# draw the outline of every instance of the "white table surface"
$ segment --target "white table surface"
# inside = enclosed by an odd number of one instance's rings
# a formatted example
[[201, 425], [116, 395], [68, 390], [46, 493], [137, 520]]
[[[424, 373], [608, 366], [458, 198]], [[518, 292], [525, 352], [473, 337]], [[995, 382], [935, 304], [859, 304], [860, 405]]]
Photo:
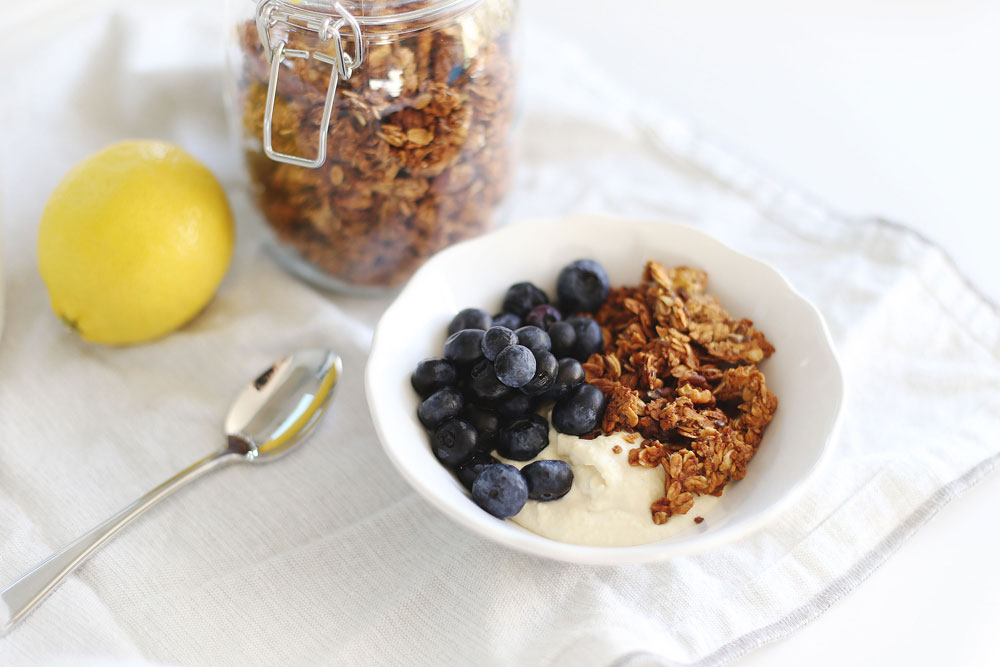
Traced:
[[[760, 0], [754, 3], [731, 0], [697, 3], [639, 0], [615, 4], [586, 0], [549, 0], [524, 4], [525, 12], [564, 37], [570, 36], [617, 61], [616, 77], [666, 110], [687, 117], [734, 152], [845, 213], [860, 216], [881, 216], [910, 225], [943, 246], [980, 290], [1000, 304], [1000, 272], [994, 258], [1000, 243], [1000, 87], [996, 83], [1000, 51], [1000, 3], [983, 0], [883, 0], [874, 3], [857, 0]], [[794, 636], [747, 654], [736, 665], [839, 665], [847, 664], [972, 665], [999, 664], [994, 631], [1000, 626], [1000, 540], [995, 513], [1000, 503], [1000, 474], [995, 473], [949, 504], [862, 585]], [[4, 7], [8, 21], [57, 10], [69, 0], [40, 0], [30, 5]], [[116, 0], [94, 0], [89, 7], [111, 4]], [[602, 14], [601, 6], [615, 6], [613, 15]]]

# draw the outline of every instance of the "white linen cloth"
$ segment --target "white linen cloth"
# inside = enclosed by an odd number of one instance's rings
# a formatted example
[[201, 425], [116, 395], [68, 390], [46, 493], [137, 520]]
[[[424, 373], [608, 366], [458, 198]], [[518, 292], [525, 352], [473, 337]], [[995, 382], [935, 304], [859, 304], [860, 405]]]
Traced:
[[[362, 374], [372, 327], [389, 300], [325, 295], [286, 276], [261, 250], [237, 159], [228, 143], [221, 99], [220, 19], [192, 13], [193, 1], [165, 8], [145, 6], [82, 19], [0, 76], [4, 99], [3, 194], [8, 287], [6, 328], [0, 355], [0, 586], [14, 579], [47, 555], [219, 444], [222, 416], [242, 384], [287, 350], [310, 345], [330, 345], [344, 357], [345, 372], [330, 412], [311, 442], [274, 466], [236, 466], [205, 479], [156, 508], [101, 550], [0, 644], [0, 664], [151, 664], [214, 665], [336, 664], [493, 665], [718, 664], [797, 629], [859, 584], [945, 502], [997, 467], [1000, 456], [1000, 318], [939, 251], [903, 227], [883, 222], [846, 220], [749, 168], [675, 120], [616, 89], [584, 56], [552, 42], [552, 34], [527, 27], [520, 168], [511, 200], [511, 219], [588, 212], [689, 221], [739, 249], [776, 265], [824, 314], [836, 341], [848, 384], [843, 427], [833, 459], [798, 502], [760, 532], [707, 553], [644, 566], [586, 567], [541, 560], [499, 547], [461, 529], [420, 499], [393, 470], [377, 442], [365, 403]], [[239, 242], [233, 266], [216, 299], [190, 326], [156, 343], [119, 349], [84, 344], [51, 314], [35, 260], [35, 228], [50, 189], [73, 163], [112, 140], [136, 136], [171, 139], [203, 159], [227, 185], [238, 218]]]

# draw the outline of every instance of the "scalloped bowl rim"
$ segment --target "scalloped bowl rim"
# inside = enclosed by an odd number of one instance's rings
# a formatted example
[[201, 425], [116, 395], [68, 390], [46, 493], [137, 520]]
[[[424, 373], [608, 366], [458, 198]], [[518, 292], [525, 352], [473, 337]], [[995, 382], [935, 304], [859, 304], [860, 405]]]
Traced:
[[[426, 500], [453, 520], [480, 535], [522, 552], [562, 561], [598, 565], [615, 565], [653, 561], [700, 552], [757, 531], [800, 496], [807, 484], [829, 461], [841, 420], [844, 395], [843, 374], [825, 321], [817, 308], [799, 293], [779, 270], [766, 263], [742, 253], [690, 225], [676, 222], [627, 219], [595, 215], [580, 215], [556, 219], [531, 219], [508, 225], [480, 237], [454, 245], [436, 254], [416, 272], [383, 314], [375, 328], [365, 374], [365, 388], [372, 419], [384, 451], [402, 477]], [[413, 447], [411, 426], [424, 433], [415, 415], [417, 397], [408, 384], [412, 366], [421, 358], [436, 354], [433, 344], [416, 344], [422, 352], [397, 371], [404, 378], [391, 377], [392, 361], [406, 342], [396, 345], [397, 330], [414, 303], [427, 304], [425, 291], [442, 282], [441, 271], [474, 257], [488, 257], [509, 246], [523, 248], [537, 238], [562, 238], [567, 231], [605, 230], [613, 224], [619, 239], [623, 229], [644, 249], [646, 238], [672, 238], [683, 249], [679, 254], [709, 272], [709, 291], [718, 295], [718, 275], [721, 266], [741, 265], [741, 271], [755, 271], [783, 288], [785, 300], [798, 306], [802, 319], [795, 320], [816, 335], [815, 351], [829, 376], [828, 408], [822, 415], [824, 422], [810, 436], [822, 447], [806, 469], [771, 503], [753, 515], [689, 537], [633, 546], [599, 547], [559, 542], [528, 531], [509, 521], [500, 521], [475, 506], [455, 479], [434, 458], [426, 435]], [[499, 288], [481, 283], [484, 299], [499, 302], [506, 287], [518, 280], [536, 280], [532, 274], [526, 273], [496, 279]], [[585, 253], [566, 258], [560, 265], [541, 267], [551, 274], [576, 257], [588, 256], [582, 244], [569, 242], [568, 247], [579, 247]], [[612, 277], [612, 284], [635, 284], [647, 256], [637, 259], [633, 276], [624, 283]], [[740, 306], [721, 301], [738, 316], [744, 315]], [[780, 399], [775, 421], [782, 415], [783, 396], [776, 391]], [[761, 446], [767, 446], [773, 422]], [[753, 477], [753, 461], [744, 482]], [[764, 363], [772, 364], [781, 352], [780, 346], [776, 355]], [[487, 304], [471, 302], [457, 306], [477, 305], [486, 308]], [[408, 407], [404, 416], [399, 414], [400, 405]], [[588, 255], [602, 262], [600, 252]], [[452, 314], [458, 309], [452, 304], [446, 312]], [[444, 330], [439, 317], [435, 327]], [[398, 429], [410, 430], [406, 438]], [[451, 480], [450, 484], [440, 476], [441, 472]], [[772, 332], [761, 326], [770, 339]], [[447, 299], [434, 302], [440, 307]], [[465, 497], [464, 505], [456, 492]]]

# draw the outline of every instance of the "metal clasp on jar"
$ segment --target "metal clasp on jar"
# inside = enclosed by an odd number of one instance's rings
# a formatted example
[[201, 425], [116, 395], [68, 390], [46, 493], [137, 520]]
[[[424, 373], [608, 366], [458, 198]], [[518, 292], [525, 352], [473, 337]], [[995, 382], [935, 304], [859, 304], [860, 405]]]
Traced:
[[[266, 155], [276, 161], [312, 168], [320, 167], [326, 160], [327, 137], [337, 86], [340, 79], [347, 80], [365, 59], [365, 48], [358, 20], [339, 2], [334, 4], [330, 13], [308, 10], [281, 0], [261, 0], [256, 7], [256, 22], [259, 38], [270, 63], [270, 71], [263, 123], [263, 145]], [[278, 152], [272, 146], [272, 121], [280, 67], [285, 58], [315, 59], [331, 66], [331, 73], [319, 129], [318, 153], [315, 160]], [[289, 30], [315, 32], [322, 43], [333, 41], [333, 55], [300, 49], [288, 49], [286, 39], [271, 40], [271, 30], [278, 25], [286, 26]], [[349, 29], [349, 37], [354, 43], [353, 55], [345, 53], [341, 31]]]

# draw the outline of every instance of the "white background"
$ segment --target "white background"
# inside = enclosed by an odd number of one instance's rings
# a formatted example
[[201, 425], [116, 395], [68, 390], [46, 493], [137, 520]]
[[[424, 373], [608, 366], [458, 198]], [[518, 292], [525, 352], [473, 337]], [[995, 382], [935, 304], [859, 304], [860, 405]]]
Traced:
[[[550, 26], [553, 34], [576, 40], [618, 80], [667, 112], [685, 116], [731, 151], [849, 215], [885, 217], [910, 225], [944, 246], [971, 280], [995, 302], [1000, 302], [1000, 273], [996, 258], [1000, 245], [1000, 3], [981, 0], [812, 0], [808, 2], [785, 0], [707, 0], [686, 3], [656, 0], [603, 3], [592, 0], [536, 0], [522, 3], [530, 21]], [[1000, 504], [1000, 475], [995, 473], [950, 504], [865, 583], [796, 635], [754, 652], [737, 662], [743, 665], [943, 664], [962, 665], [999, 664], [994, 631], [1000, 627], [1000, 534], [995, 513]], [[27, 6], [2, 2], [7, 21], [53, 10], [68, 0], [40, 0]], [[112, 0], [94, 0], [90, 6], [113, 4]]]
[[[732, 151], [847, 215], [885, 217], [914, 227], [946, 248], [968, 277], [997, 304], [1000, 297], [1000, 3], [977, 0], [755, 0], [704, 0], [697, 2], [650, 0], [604, 3], [593, 0], [537, 0], [523, 5], [531, 20], [577, 41], [611, 66], [616, 79], [668, 111], [687, 118]], [[1000, 507], [1000, 475], [995, 473], [949, 505], [860, 587], [794, 636], [749, 654], [735, 664], [746, 666], [878, 664], [899, 665], [1000, 665], [996, 634], [1000, 624], [1000, 537], [995, 511]]]

